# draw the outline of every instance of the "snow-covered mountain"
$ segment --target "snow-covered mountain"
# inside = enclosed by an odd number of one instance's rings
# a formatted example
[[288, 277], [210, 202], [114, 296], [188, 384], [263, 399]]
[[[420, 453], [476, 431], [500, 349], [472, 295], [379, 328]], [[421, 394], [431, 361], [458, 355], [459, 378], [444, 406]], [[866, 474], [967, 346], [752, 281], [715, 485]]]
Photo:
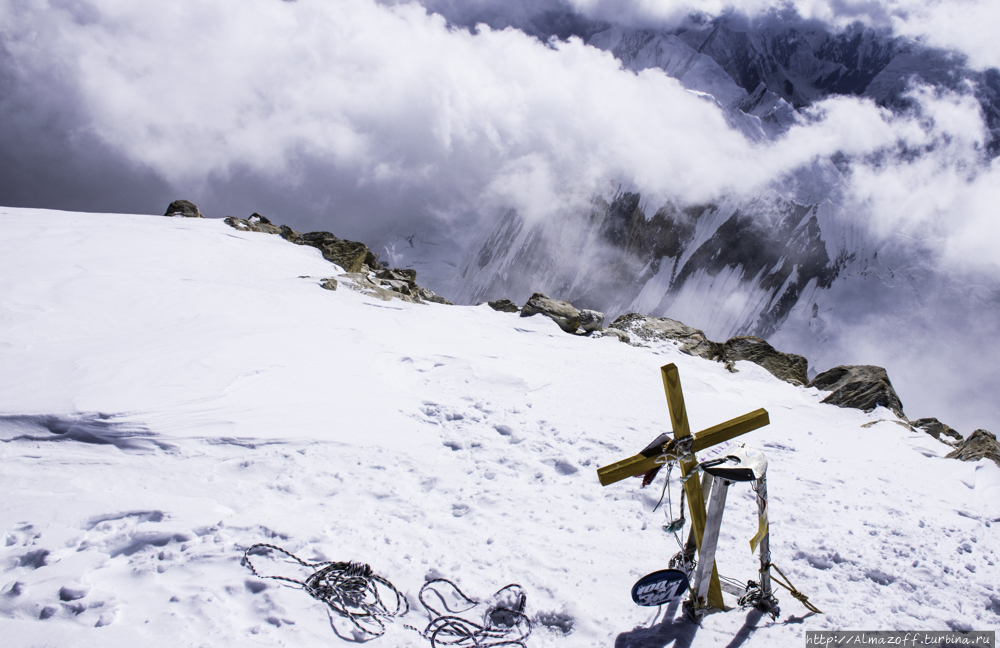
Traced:
[[888, 29], [876, 29], [856, 23], [842, 31], [834, 32], [824, 25], [786, 19], [777, 15], [762, 17], [752, 21], [737, 13], [701, 23], [692, 22], [676, 30], [676, 36], [700, 54], [711, 59], [741, 88], [751, 92], [762, 85], [796, 108], [807, 106], [820, 99], [834, 95], [852, 95], [870, 98], [880, 105], [900, 109], [907, 107], [906, 91], [916, 83], [959, 92], [972, 92], [981, 105], [983, 116], [992, 134], [988, 145], [993, 156], [1000, 152], [1000, 69], [978, 71], [966, 67], [964, 58], [956, 53], [931, 48], [892, 34]]
[[[911, 236], [898, 236], [869, 226], [880, 214], [859, 214], [851, 196], [852, 160], [839, 154], [815, 161], [748, 195], [725, 197], [710, 204], [648, 203], [641, 190], [624, 181], [596, 198], [589, 212], [555, 222], [527, 222], [509, 211], [485, 229], [462, 263], [455, 298], [471, 303], [506, 296], [521, 303], [536, 289], [615, 316], [630, 311], [676, 318], [702, 328], [713, 340], [746, 333], [780, 341], [821, 370], [838, 363], [861, 336], [893, 336], [886, 326], [873, 333], [848, 329], [875, 321], [892, 306], [907, 310], [912, 302], [929, 312], [946, 310], [938, 286], [963, 291], [961, 280], [945, 277], [934, 265], [935, 254]], [[630, 71], [658, 68], [719, 105], [729, 125], [753, 142], [775, 142], [805, 118], [801, 112], [820, 100], [842, 94], [866, 98], [893, 114], [907, 114], [913, 103], [907, 92], [917, 84], [975, 97], [988, 133], [982, 149], [984, 164], [1000, 150], [1000, 71], [968, 69], [962, 57], [858, 24], [838, 32], [817, 23], [775, 15], [748, 18], [732, 13], [711, 20], [693, 17], [680, 26], [659, 30], [593, 24], [580, 33], [590, 45], [609, 51]], [[905, 148], [899, 154], [903, 166], [922, 154]], [[887, 351], [875, 361], [890, 365], [900, 354]], [[986, 283], [995, 292], [997, 280], [976, 278], [972, 284]], [[997, 313], [995, 300], [986, 299], [985, 310]], [[947, 362], [930, 354], [927, 361], [934, 366]], [[916, 396], [930, 392], [906, 386]]]
[[652, 211], [635, 192], [619, 191], [608, 202], [600, 200], [586, 220], [528, 225], [514, 212], [508, 212], [462, 267], [463, 287], [458, 299], [473, 302], [505, 296], [521, 302], [536, 290], [556, 294], [584, 307], [604, 310], [611, 317], [627, 312], [672, 316], [683, 321], [693, 321], [721, 340], [736, 335], [771, 336], [780, 326], [799, 299], [810, 299], [818, 289], [827, 288], [851, 264], [870, 260], [857, 258], [859, 250], [849, 238], [824, 238], [821, 225], [829, 221], [830, 202], [812, 205], [797, 204], [771, 192], [754, 199], [680, 209], [671, 204]]
[[[568, 335], [543, 316], [523, 318], [489, 308], [386, 301], [347, 289], [342, 272], [312, 247], [294, 245], [275, 235], [236, 230], [217, 220], [0, 208], [0, 456], [5, 494], [0, 502], [0, 625], [6, 646], [324, 646], [354, 643], [350, 625], [296, 586], [255, 577], [242, 562], [244, 549], [265, 541], [309, 561], [350, 560], [367, 563], [408, 597], [413, 611], [392, 621], [372, 646], [430, 646], [418, 633], [429, 621], [416, 595], [425, 580], [444, 576], [481, 601], [511, 581], [522, 585], [533, 627], [527, 647], [801, 645], [808, 629], [989, 630], [1000, 624], [1000, 468], [987, 459], [972, 463], [943, 458], [950, 446], [900, 423], [888, 409], [868, 413], [821, 404], [825, 393], [788, 384], [746, 361], [732, 375], [719, 364], [683, 354], [670, 342], [631, 347], [614, 339]], [[601, 488], [594, 469], [635, 453], [670, 425], [658, 367], [678, 366], [691, 425], [697, 431], [762, 407], [770, 413], [770, 424], [741, 438], [767, 455], [772, 562], [824, 613], [814, 616], [782, 589], [778, 620], [736, 607], [694, 626], [674, 604], [661, 610], [634, 606], [628, 590], [642, 575], [665, 567], [678, 546], [662, 527], [677, 514], [678, 474], [671, 476], [672, 503], [654, 512], [665, 476], [643, 491], [634, 479]], [[757, 560], [746, 543], [758, 528], [751, 489], [736, 486], [730, 490], [717, 557], [721, 574], [743, 581], [756, 576]], [[254, 557], [263, 573], [301, 579], [311, 571], [275, 555]], [[343, 280], [335, 292], [319, 287], [330, 276]]]

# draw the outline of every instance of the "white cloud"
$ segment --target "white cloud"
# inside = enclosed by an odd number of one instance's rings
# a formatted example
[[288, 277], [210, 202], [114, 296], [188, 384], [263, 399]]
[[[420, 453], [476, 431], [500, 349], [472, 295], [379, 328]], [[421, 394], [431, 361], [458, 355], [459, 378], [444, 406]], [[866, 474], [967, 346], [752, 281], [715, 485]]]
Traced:
[[[373, 195], [403, 195], [410, 212], [450, 217], [516, 206], [526, 215], [541, 217], [579, 208], [608, 179], [626, 179], [651, 197], [702, 203], [728, 193], [747, 192], [839, 151], [855, 160], [851, 177], [855, 208], [874, 217], [875, 231], [937, 229], [951, 255], [980, 244], [974, 236], [993, 197], [994, 167], [984, 168], [979, 158], [984, 132], [978, 105], [969, 97], [917, 89], [911, 97], [918, 110], [898, 116], [856, 97], [836, 97], [815, 104], [787, 134], [773, 144], [753, 144], [727, 126], [719, 107], [654, 69], [635, 74], [623, 70], [610, 55], [573, 40], [548, 46], [515, 30], [451, 30], [444, 19], [415, 4], [382, 5], [370, 0], [249, 0], [239, 3], [187, 0], [138, 4], [113, 0], [0, 2], [3, 42], [24, 85], [32, 85], [39, 104], [77, 100], [85, 129], [138, 165], [149, 168], [176, 187], [209, 187], [245, 173], [286, 190], [305, 183], [321, 194], [325, 176], [338, 194], [311, 198], [317, 204], [355, 203], [360, 211]], [[793, 4], [804, 17], [907, 14], [912, 21], [941, 9], [945, 3], [931, 4], [925, 11], [904, 2], [814, 2]], [[619, 15], [663, 16], [689, 11], [692, 4], [635, 1], [626, 4]], [[577, 7], [596, 15], [609, 9], [601, 0], [573, 0]], [[740, 8], [762, 12], [770, 3], [747, 1]], [[728, 3], [700, 4], [705, 11], [722, 11]], [[50, 86], [54, 78], [66, 85], [62, 95]]]
[[[993, 197], [993, 166], [983, 171], [978, 155], [985, 135], [977, 104], [969, 97], [918, 90], [911, 97], [918, 110], [899, 116], [854, 97], [835, 97], [815, 104], [785, 136], [771, 144], [753, 144], [727, 126], [719, 107], [653, 68], [633, 75], [609, 55], [576, 41], [546, 45], [515, 30], [450, 29], [443, 18], [415, 4], [389, 6], [357, 0], [249, 0], [239, 3], [188, 0], [138, 4], [113, 0], [23, 0], [0, 4], [4, 44], [26, 84], [45, 79], [34, 91], [39, 103], [60, 101], [50, 79], [62, 78], [88, 130], [136, 164], [151, 169], [176, 187], [208, 187], [248, 174], [285, 192], [308, 183], [314, 205], [352, 204], [356, 213], [380, 208], [450, 218], [515, 206], [528, 217], [544, 217], [577, 210], [610, 178], [630, 181], [654, 202], [667, 197], [697, 203], [757, 188], [839, 151], [855, 160], [851, 178], [855, 209], [874, 218], [875, 232], [936, 229], [950, 255], [961, 256], [970, 245], [990, 259], [975, 235]], [[805, 16], [874, 14], [876, 3], [797, 2], [796, 9]], [[629, 3], [625, 11], [648, 15], [685, 9], [685, 3]], [[576, 1], [583, 10], [601, 12], [603, 3]], [[877, 4], [891, 14], [904, 5], [898, 2]], [[746, 2], [743, 9], [764, 10], [766, 2]], [[399, 196], [395, 204], [375, 197]], [[953, 215], [957, 204], [966, 216]]]
[[[387, 8], [371, 2], [251, 0], [238, 4], [189, 1], [149, 5], [92, 0], [87, 19], [42, 0], [4, 6], [4, 39], [17, 63], [34, 70], [58, 70], [79, 95], [91, 129], [134, 161], [152, 167], [177, 186], [228, 174], [236, 165], [273, 178], [294, 175], [297, 160], [320, 161], [352, 175], [360, 185], [377, 184], [391, 191], [407, 185], [444, 185], [455, 202], [475, 203], [498, 174], [514, 178], [528, 159], [535, 168], [545, 165], [558, 193], [581, 189], [609, 171], [641, 173], [652, 165], [651, 177], [680, 176], [692, 196], [720, 190], [710, 170], [747, 153], [746, 142], [726, 129], [720, 114], [661, 74], [622, 74], [612, 57], [575, 41], [551, 49], [515, 30], [470, 32], [447, 29], [443, 19], [411, 4]], [[702, 152], [692, 166], [691, 150]]]

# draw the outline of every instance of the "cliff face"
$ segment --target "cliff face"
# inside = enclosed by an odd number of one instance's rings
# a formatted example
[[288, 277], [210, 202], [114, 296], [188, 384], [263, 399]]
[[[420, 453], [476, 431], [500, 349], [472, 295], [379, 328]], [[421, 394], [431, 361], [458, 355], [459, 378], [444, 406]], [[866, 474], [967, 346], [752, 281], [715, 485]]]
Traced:
[[[761, 118], [759, 125], [770, 136], [793, 122], [793, 111], [835, 94], [861, 96], [894, 110], [906, 109], [911, 103], [906, 94], [916, 83], [963, 94], [972, 93], [980, 105], [990, 134], [987, 146], [990, 156], [1000, 155], [1000, 69], [977, 70], [969, 68], [960, 54], [926, 46], [883, 30], [855, 24], [838, 33], [802, 20], [783, 20], [776, 16], [765, 16], [752, 20], [733, 14], [667, 31], [656, 31], [611, 27], [589, 36], [588, 44], [611, 52], [629, 69], [658, 68], [682, 82], [687, 88], [711, 94], [731, 113], [733, 123], [740, 119], [740, 113]], [[747, 95], [768, 96], [768, 110], [762, 110], [760, 98], [747, 104]], [[756, 126], [748, 124], [741, 129], [749, 134]]]
[[474, 302], [506, 296], [520, 302], [537, 289], [607, 313], [611, 318], [627, 311], [666, 316], [697, 322], [714, 336], [754, 335], [766, 338], [780, 326], [791, 309], [807, 293], [830, 286], [841, 270], [857, 255], [845, 246], [830, 245], [819, 226], [829, 206], [799, 204], [772, 193], [746, 200], [681, 208], [669, 203], [651, 213], [639, 194], [622, 190], [609, 198], [596, 200], [590, 213], [574, 222], [528, 224], [513, 211], [504, 215], [466, 258], [461, 269], [460, 301]]

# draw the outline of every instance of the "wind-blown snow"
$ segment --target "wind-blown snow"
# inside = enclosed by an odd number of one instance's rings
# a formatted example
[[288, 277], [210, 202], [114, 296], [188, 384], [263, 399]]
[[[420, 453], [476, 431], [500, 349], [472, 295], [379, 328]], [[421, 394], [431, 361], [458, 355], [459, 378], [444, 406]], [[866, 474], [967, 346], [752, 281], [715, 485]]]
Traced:
[[[293, 246], [276, 236], [235, 231], [220, 221], [0, 208], [0, 456], [5, 494], [0, 504], [0, 627], [12, 645], [136, 646], [337, 645], [350, 632], [304, 592], [254, 578], [240, 562], [246, 546], [271, 541], [309, 560], [354, 560], [368, 563], [413, 600], [426, 577], [451, 577], [471, 596], [484, 598], [511, 581], [523, 585], [535, 627], [529, 646], [794, 645], [813, 629], [991, 629], [1000, 623], [999, 469], [991, 462], [967, 463], [944, 459], [948, 446], [901, 426], [886, 409], [867, 414], [819, 403], [824, 394], [783, 383], [755, 365], [740, 362], [738, 375], [667, 345], [644, 348], [565, 334], [548, 319], [493, 312], [488, 306], [417, 305], [319, 289], [320, 279], [340, 273], [312, 248]], [[768, 455], [773, 560], [824, 614], [812, 616], [782, 589], [779, 620], [737, 609], [707, 617], [697, 629], [672, 606], [661, 613], [632, 605], [628, 589], [641, 575], [664, 567], [677, 547], [653, 509], [663, 480], [643, 491], [633, 479], [602, 489], [594, 469], [636, 452], [670, 426], [658, 368], [671, 361], [679, 367], [692, 427], [696, 431], [764, 406], [772, 424], [741, 438]], [[751, 492], [737, 485], [731, 494], [717, 559], [723, 575], [753, 579], [757, 562], [746, 544], [757, 528]], [[373, 646], [427, 646], [417, 634], [395, 622]], [[420, 628], [427, 621], [417, 610], [404, 621]]]

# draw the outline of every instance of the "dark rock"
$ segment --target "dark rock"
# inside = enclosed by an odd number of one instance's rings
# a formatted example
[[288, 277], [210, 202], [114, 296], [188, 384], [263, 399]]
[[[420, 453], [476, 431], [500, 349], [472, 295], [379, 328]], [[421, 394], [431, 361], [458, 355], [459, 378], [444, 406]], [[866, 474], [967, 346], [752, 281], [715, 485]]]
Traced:
[[688, 326], [678, 321], [663, 317], [651, 317], [635, 313], [630, 313], [619, 317], [611, 324], [610, 328], [618, 329], [646, 341], [674, 341], [678, 343], [681, 351], [690, 355], [701, 357], [712, 360], [719, 360], [722, 356], [722, 345], [707, 339], [703, 331]]
[[754, 336], [742, 336], [732, 338], [725, 343], [722, 348], [722, 360], [728, 364], [740, 360], [746, 360], [759, 365], [778, 378], [795, 385], [802, 386], [808, 384], [808, 362], [805, 357], [798, 355], [785, 353], [775, 350], [772, 346], [762, 339]]
[[453, 305], [453, 303], [443, 297], [438, 295], [429, 289], [417, 287], [416, 295], [420, 300], [447, 305]]
[[817, 375], [808, 385], [826, 391], [833, 391], [822, 402], [848, 408], [854, 408], [869, 412], [880, 406], [888, 408], [903, 418], [903, 406], [890, 381], [884, 368], [868, 365], [858, 365], [856, 366], [839, 366]]
[[[341, 279], [344, 285], [352, 289], [386, 300], [397, 298], [416, 303], [432, 302], [451, 305], [451, 302], [428, 289], [419, 287], [416, 283], [417, 271], [412, 269], [387, 268], [378, 261], [377, 256], [363, 243], [342, 239], [329, 232], [321, 231], [300, 233], [285, 225], [275, 226], [265, 217], [255, 213], [247, 220], [230, 217], [224, 219], [227, 224], [239, 230], [277, 234], [291, 243], [314, 247], [320, 250], [325, 259], [343, 268], [346, 273]], [[328, 290], [336, 290], [339, 284], [336, 278], [322, 279], [320, 286]]]
[[300, 244], [302, 234], [292, 229], [286, 225], [281, 225], [279, 228], [279, 235], [286, 240], [296, 244]]
[[361, 272], [364, 266], [373, 264], [376, 257], [363, 243], [341, 239], [329, 232], [319, 231], [302, 234], [296, 240], [288, 239], [300, 245], [306, 245], [318, 248], [325, 259], [343, 268], [347, 273], [356, 273]]
[[580, 328], [586, 333], [591, 333], [596, 331], [600, 331], [603, 327], [605, 317], [604, 313], [597, 311], [588, 309], [580, 310]]
[[168, 207], [164, 215], [172, 217], [187, 217], [204, 218], [195, 204], [187, 200], [174, 200]]
[[265, 216], [255, 213], [247, 220], [227, 217], [223, 221], [236, 229], [276, 234], [295, 244], [312, 246], [320, 250], [325, 259], [344, 268], [346, 272], [362, 272], [362, 266], [366, 265], [371, 269], [382, 269], [381, 265], [377, 260], [377, 254], [371, 252], [365, 244], [358, 242], [341, 239], [329, 232], [319, 231], [302, 234], [285, 225], [275, 226]]
[[521, 317], [528, 317], [540, 313], [548, 317], [557, 323], [561, 329], [568, 333], [573, 333], [580, 327], [580, 311], [575, 308], [568, 302], [552, 299], [541, 293], [534, 293], [528, 301], [521, 309]]
[[225, 224], [229, 225], [235, 229], [241, 230], [250, 231], [250, 226], [244, 219], [240, 219], [232, 216], [226, 216], [223, 220]]
[[395, 268], [391, 270], [383, 267], [377, 271], [376, 276], [379, 280], [396, 281], [405, 283], [411, 288], [416, 287], [416, 270], [410, 269], [403, 269]]
[[506, 298], [502, 298], [497, 300], [489, 301], [488, 305], [496, 311], [514, 313], [518, 312], [520, 310], [514, 302]]
[[977, 461], [983, 458], [991, 459], [1000, 468], [1000, 444], [994, 434], [984, 429], [977, 429], [967, 438], [958, 444], [953, 452], [947, 454], [945, 458], [952, 458], [964, 461]]
[[403, 295], [411, 295], [412, 293], [410, 284], [407, 282], [402, 280], [380, 279], [379, 282], [385, 288]]
[[941, 434], [951, 437], [957, 441], [962, 441], [962, 435], [948, 425], [941, 422], [935, 418], [923, 418], [911, 422], [912, 426], [923, 431], [941, 441], [947, 443], [947, 441], [941, 438]]
[[228, 215], [224, 220], [225, 223], [236, 229], [244, 231], [249, 231], [273, 234], [281, 234], [281, 229], [270, 222], [267, 218], [254, 212], [248, 219], [238, 219]]

